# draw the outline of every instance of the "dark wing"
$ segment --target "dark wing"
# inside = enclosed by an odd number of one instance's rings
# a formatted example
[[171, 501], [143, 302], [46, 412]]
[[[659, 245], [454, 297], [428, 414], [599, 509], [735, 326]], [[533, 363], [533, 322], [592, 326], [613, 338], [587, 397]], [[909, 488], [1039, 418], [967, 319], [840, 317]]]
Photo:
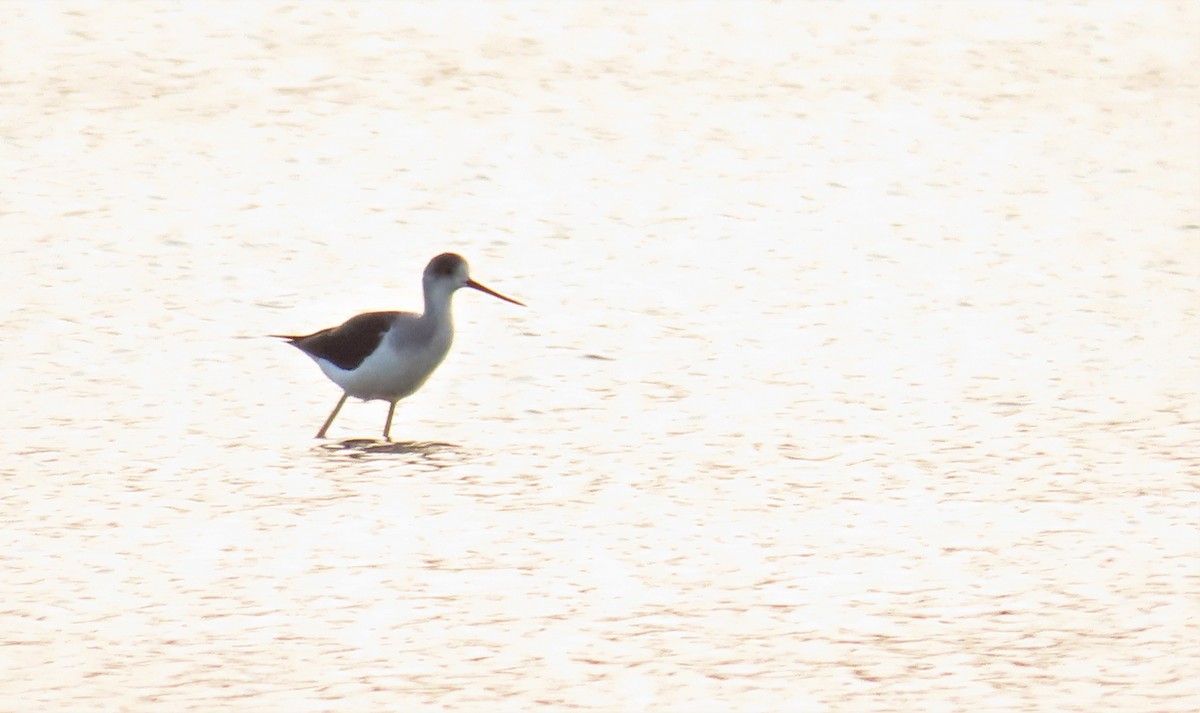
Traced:
[[359, 314], [337, 327], [325, 329], [306, 336], [270, 335], [284, 339], [309, 355], [329, 361], [343, 369], [350, 370], [357, 368], [377, 347], [396, 319], [402, 313], [390, 311]]

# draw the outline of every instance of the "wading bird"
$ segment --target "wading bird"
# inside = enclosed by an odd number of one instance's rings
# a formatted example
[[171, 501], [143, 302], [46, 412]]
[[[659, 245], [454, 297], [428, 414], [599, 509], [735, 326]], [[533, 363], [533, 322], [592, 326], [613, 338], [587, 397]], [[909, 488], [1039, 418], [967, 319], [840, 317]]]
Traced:
[[285, 340], [312, 358], [328, 378], [343, 389], [343, 395], [315, 437], [322, 439], [347, 399], [352, 396], [364, 400], [385, 400], [390, 404], [383, 432], [384, 438], [390, 441], [390, 427], [397, 402], [418, 390], [447, 355], [453, 339], [451, 308], [453, 294], [460, 288], [468, 287], [517, 305], [524, 304], [483, 286], [470, 278], [466, 261], [455, 253], [445, 253], [431, 259], [423, 274], [424, 310], [422, 314], [393, 311], [370, 312], [354, 316], [339, 326], [325, 329], [305, 336], [271, 335]]

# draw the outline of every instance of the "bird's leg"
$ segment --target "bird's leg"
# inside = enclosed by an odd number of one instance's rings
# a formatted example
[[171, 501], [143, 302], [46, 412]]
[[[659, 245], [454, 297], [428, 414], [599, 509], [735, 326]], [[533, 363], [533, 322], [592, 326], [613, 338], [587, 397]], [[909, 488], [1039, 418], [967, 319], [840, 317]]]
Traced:
[[390, 401], [389, 409], [383, 433], [384, 439], [390, 442], [390, 429], [393, 417], [393, 413], [397, 403], [397, 401]]
[[348, 397], [348, 393], [343, 393], [343, 394], [335, 407], [326, 420], [316, 436], [316, 438], [324, 438], [327, 430], [330, 426], [344, 404]]

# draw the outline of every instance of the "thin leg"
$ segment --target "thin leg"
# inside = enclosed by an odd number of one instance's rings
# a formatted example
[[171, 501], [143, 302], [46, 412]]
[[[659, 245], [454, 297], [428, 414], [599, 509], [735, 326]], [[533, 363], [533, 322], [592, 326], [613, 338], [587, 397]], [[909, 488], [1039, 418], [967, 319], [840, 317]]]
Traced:
[[397, 401], [392, 401], [390, 404], [383, 435], [385, 440], [390, 441], [390, 429], [393, 417], [393, 413], [396, 406]]
[[335, 407], [317, 434], [315, 438], [324, 438], [327, 430], [330, 426], [344, 404], [348, 397], [348, 393], [343, 393], [343, 394]]

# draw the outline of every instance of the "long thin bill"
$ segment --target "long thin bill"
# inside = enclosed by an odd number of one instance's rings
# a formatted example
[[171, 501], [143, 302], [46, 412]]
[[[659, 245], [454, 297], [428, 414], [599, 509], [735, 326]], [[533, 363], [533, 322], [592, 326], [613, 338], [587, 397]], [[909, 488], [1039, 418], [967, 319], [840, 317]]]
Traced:
[[473, 280], [468, 279], [465, 285], [469, 287], [514, 304], [521, 306], [527, 306], [523, 303], [494, 291]]

